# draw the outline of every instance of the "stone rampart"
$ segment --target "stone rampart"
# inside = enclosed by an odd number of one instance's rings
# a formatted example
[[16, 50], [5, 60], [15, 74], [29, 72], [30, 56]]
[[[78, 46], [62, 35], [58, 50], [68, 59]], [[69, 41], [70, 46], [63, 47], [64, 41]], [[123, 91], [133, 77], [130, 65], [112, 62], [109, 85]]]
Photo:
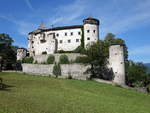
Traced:
[[[59, 77], [64, 78], [71, 78], [69, 77], [76, 79], [86, 80], [89, 76], [88, 74], [85, 74], [86, 71], [89, 67], [89, 65], [86, 66], [82, 64], [62, 64], [60, 65], [61, 67], [61, 76]], [[22, 68], [24, 73], [33, 74], [35, 74], [45, 76], [53, 75], [53, 68], [54, 64], [47, 65], [39, 64], [22, 64]]]
[[[81, 56], [86, 56], [78, 53], [60, 53], [62, 54], [56, 53], [58, 54], [52, 54], [55, 58], [55, 62], [59, 62], [59, 57], [62, 55], [67, 55], [70, 62], [72, 59], [72, 61], [76, 59], [76, 57]], [[38, 63], [42, 63], [47, 61], [47, 58], [51, 55], [37, 55], [33, 57], [35, 62], [36, 60]]]

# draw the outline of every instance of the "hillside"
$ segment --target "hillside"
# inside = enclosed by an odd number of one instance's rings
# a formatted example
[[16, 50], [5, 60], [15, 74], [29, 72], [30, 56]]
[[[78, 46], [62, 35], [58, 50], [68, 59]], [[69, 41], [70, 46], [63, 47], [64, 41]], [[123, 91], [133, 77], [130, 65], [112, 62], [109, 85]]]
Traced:
[[35, 76], [22, 74], [12, 73], [0, 73], [0, 77], [4, 78], [4, 83], [10, 86], [6, 89], [0, 92], [0, 113], [150, 113], [150, 95], [118, 87], [106, 84], [99, 83], [91, 81], [84, 81], [68, 79], [58, 79], [46, 77]]
[[144, 64], [147, 68], [148, 66], [148, 71], [150, 74], [150, 63], [146, 63]]

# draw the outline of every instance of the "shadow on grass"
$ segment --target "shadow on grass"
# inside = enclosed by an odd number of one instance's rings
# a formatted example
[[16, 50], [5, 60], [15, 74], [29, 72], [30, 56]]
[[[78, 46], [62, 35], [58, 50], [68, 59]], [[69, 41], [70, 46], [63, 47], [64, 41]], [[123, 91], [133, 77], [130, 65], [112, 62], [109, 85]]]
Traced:
[[0, 84], [0, 91], [10, 91], [11, 89], [10, 88], [15, 86], [8, 85], [1, 83]]

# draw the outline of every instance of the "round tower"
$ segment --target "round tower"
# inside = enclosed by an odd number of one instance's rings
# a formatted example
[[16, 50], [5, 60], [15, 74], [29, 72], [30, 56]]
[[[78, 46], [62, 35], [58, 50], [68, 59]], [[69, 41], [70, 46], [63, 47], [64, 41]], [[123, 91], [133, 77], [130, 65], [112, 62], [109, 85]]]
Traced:
[[109, 49], [109, 61], [110, 67], [111, 67], [114, 74], [114, 77], [113, 82], [119, 85], [125, 85], [125, 68], [124, 53], [124, 47], [121, 45], [111, 45]]
[[88, 18], [83, 20], [84, 26], [83, 24], [84, 32], [84, 47], [85, 47], [89, 44], [93, 42], [96, 42], [99, 38], [99, 20], [91, 17]]

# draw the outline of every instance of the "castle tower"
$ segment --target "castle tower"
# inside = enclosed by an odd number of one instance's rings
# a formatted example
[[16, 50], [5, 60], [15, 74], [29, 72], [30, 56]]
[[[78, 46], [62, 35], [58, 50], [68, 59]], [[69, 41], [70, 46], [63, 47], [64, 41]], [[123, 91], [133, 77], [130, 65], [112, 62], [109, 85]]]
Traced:
[[18, 49], [17, 50], [17, 60], [22, 60], [25, 56], [26, 58], [27, 52], [28, 51], [24, 48], [20, 48]]
[[99, 20], [98, 20], [94, 18], [90, 17], [88, 18], [83, 20], [84, 26], [84, 45], [85, 47], [89, 44], [93, 42], [96, 42], [99, 38]]
[[110, 45], [109, 52], [109, 61], [110, 67], [111, 67], [114, 74], [114, 78], [113, 82], [120, 85], [125, 85], [125, 69], [124, 54], [124, 47], [121, 45], [112, 45], [111, 47]]

